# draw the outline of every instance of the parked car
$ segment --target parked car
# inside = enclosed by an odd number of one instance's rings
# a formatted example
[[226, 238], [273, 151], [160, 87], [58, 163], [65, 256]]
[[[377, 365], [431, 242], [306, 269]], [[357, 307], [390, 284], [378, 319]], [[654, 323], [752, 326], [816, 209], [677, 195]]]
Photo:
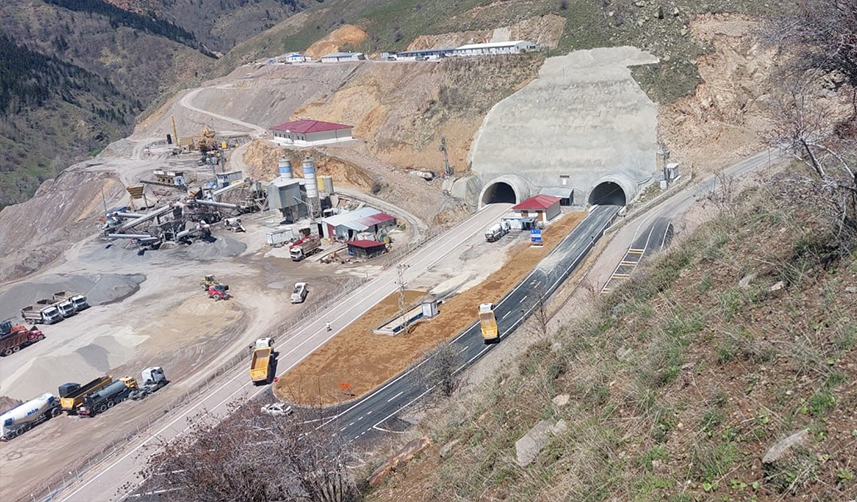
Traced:
[[291, 296], [291, 303], [303, 303], [307, 297], [308, 291], [307, 283], [303, 282], [299, 282], [294, 285], [294, 290]]

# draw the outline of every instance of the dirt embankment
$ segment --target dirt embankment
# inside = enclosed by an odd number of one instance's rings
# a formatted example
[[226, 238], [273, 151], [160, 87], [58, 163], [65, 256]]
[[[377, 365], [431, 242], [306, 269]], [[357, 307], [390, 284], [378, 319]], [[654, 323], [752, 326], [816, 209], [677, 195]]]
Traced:
[[659, 134], [672, 151], [671, 160], [708, 172], [719, 169], [763, 148], [762, 135], [766, 128], [766, 108], [771, 85], [769, 80], [775, 69], [776, 53], [762, 45], [755, 32], [760, 26], [759, 21], [738, 15], [724, 14], [713, 14], [699, 17], [690, 24], [693, 35], [711, 45], [713, 51], [697, 59], [699, 73], [703, 81], [697, 88], [694, 95], [659, 109]]
[[338, 52], [344, 49], [358, 46], [368, 39], [368, 34], [363, 30], [357, 26], [346, 24], [329, 33], [328, 35], [314, 43], [306, 49], [305, 54], [310, 57], [317, 60], [323, 56], [331, 53]]
[[59, 257], [67, 248], [69, 244], [92, 233], [104, 208], [105, 202], [109, 206], [120, 200], [124, 194], [124, 187], [114, 173], [94, 172], [78, 168], [69, 168], [54, 179], [45, 181], [31, 200], [7, 207], [0, 211], [0, 282], [22, 277], [35, 271]]
[[429, 169], [437, 172], [443, 170], [443, 156], [439, 149], [441, 138], [446, 137], [449, 160], [457, 174], [468, 171], [467, 156], [471, 140], [491, 107], [535, 78], [544, 59], [541, 55], [448, 59], [437, 63], [427, 62], [388, 64], [364, 64], [347, 83], [327, 97], [308, 104], [293, 115], [355, 125], [354, 136], [366, 140], [370, 151], [381, 161], [408, 169]]
[[408, 50], [456, 47], [470, 43], [499, 42], [517, 40], [524, 40], [531, 41], [546, 49], [556, 49], [568, 19], [554, 14], [549, 14], [526, 19], [511, 25], [493, 29], [455, 32], [432, 35], [420, 35], [408, 46]]
[[347, 184], [364, 190], [370, 191], [377, 182], [373, 176], [357, 165], [329, 155], [317, 150], [306, 150], [296, 151], [277, 146], [266, 140], [255, 140], [243, 151], [243, 161], [249, 169], [249, 175], [257, 179], [268, 180], [278, 177], [278, 160], [284, 156], [290, 158], [292, 163], [293, 175], [297, 178], [303, 178], [302, 163], [303, 156], [310, 151], [315, 161], [317, 174], [332, 176], [335, 185], [340, 184]]
[[[287, 401], [308, 404], [322, 403], [330, 404], [342, 401], [341, 383], [351, 384], [351, 393], [356, 397], [369, 392], [405, 369], [442, 341], [449, 339], [472, 323], [476, 318], [475, 309], [481, 303], [498, 301], [531, 271], [533, 267], [557, 245], [584, 217], [586, 213], [572, 213], [547, 228], [544, 232], [543, 247], [535, 248], [523, 243], [511, 250], [506, 265], [490, 275], [481, 283], [454, 296], [441, 305], [439, 315], [435, 319], [414, 325], [408, 334], [394, 337], [373, 334], [371, 330], [398, 312], [397, 294], [391, 295], [345, 329], [281, 378], [275, 386], [276, 395]], [[409, 301], [417, 300], [422, 294], [418, 292], [412, 292]]]

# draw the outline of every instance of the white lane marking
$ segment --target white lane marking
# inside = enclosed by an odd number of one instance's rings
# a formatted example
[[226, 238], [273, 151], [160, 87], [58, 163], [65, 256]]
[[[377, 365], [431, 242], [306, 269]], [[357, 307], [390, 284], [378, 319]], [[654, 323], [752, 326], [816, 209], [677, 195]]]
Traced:
[[462, 348], [456, 355], [458, 355], [462, 353], [468, 349], [468, 347], [466, 346]]
[[501, 320], [505, 319], [506, 317], [512, 313], [511, 309], [510, 311], [509, 311], [501, 317]]
[[340, 433], [346, 430], [347, 428], [347, 426], [346, 426], [339, 430]]
[[362, 420], [362, 419], [365, 417], [361, 416], [357, 419], [358, 422]]
[[403, 394], [404, 391], [401, 391], [395, 395], [387, 401], [388, 403], [391, 402], [396, 399]]
[[528, 297], [528, 295], [526, 295], [522, 298], [521, 303], [523, 303]]

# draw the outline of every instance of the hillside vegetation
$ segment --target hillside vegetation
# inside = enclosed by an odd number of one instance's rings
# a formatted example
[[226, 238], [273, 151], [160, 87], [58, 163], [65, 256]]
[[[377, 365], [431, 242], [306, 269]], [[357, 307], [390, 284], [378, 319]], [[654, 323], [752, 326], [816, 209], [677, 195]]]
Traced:
[[21, 47], [0, 32], [0, 207], [32, 195], [44, 180], [58, 174], [64, 166], [62, 160], [69, 151], [84, 152], [104, 147], [109, 139], [129, 130], [135, 114], [141, 110], [139, 102], [120, 91], [108, 81], [78, 66]]
[[[469, 399], [455, 398], [428, 432], [437, 445], [372, 494], [367, 500], [557, 500], [698, 501], [851, 500], [857, 492], [857, 380], [857, 261], [854, 254], [836, 252], [836, 230], [826, 218], [797, 205], [777, 189], [748, 191], [737, 201], [720, 202], [721, 213], [604, 300], [591, 315], [565, 327], [556, 339], [537, 343], [512, 367], [485, 384]], [[550, 439], [532, 463], [523, 468], [516, 460], [516, 441], [542, 419], [554, 427]], [[798, 432], [800, 441], [771, 463], [761, 459], [775, 443]]]

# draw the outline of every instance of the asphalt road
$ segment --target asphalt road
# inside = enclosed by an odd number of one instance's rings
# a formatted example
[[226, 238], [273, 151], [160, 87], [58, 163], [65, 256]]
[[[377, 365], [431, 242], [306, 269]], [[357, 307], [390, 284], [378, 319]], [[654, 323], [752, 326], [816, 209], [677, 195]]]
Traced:
[[[495, 305], [495, 313], [501, 338], [513, 332], [535, 309], [540, 299], [549, 297], [581, 262], [619, 211], [619, 206], [597, 206], [548, 256], [544, 258], [517, 287]], [[347, 439], [366, 440], [381, 433], [400, 432], [403, 424], [396, 418], [398, 414], [418, 401], [433, 390], [437, 383], [432, 377], [432, 359], [427, 359], [329, 419], [324, 425], [331, 428]], [[475, 323], [452, 340], [453, 351], [456, 355], [456, 373], [460, 372], [498, 345], [484, 345], [479, 324]], [[478, 306], [474, 305], [474, 319]]]
[[[111, 460], [105, 466], [83, 478], [81, 483], [68, 489], [53, 500], [88, 502], [118, 500], [127, 492], [123, 487], [137, 485], [136, 475], [152, 452], [152, 446], [171, 439], [187, 430], [187, 419], [204, 412], [211, 417], [225, 416], [229, 403], [243, 397], [252, 398], [266, 391], [270, 392], [268, 387], [256, 387], [250, 382], [247, 367], [240, 365], [227, 373], [223, 380], [212, 389], [196, 398], [155, 428], [152, 435], [131, 446], [119, 457]], [[294, 329], [287, 340], [277, 343], [275, 347], [279, 354], [277, 375], [284, 374], [333, 337], [342, 329], [396, 290], [398, 278], [396, 268], [389, 268], [374, 279], [348, 295], [342, 301]], [[511, 204], [494, 204], [485, 208], [447, 232], [437, 237], [401, 261], [407, 266], [404, 279], [410, 283], [472, 236], [481, 233], [497, 221], [509, 208]], [[331, 332], [326, 329], [327, 321], [331, 324]]]
[[627, 280], [644, 258], [659, 251], [668, 245], [673, 235], [673, 229], [670, 218], [661, 216], [656, 218], [644, 231], [639, 232], [631, 245], [609, 279], [601, 290], [601, 294], [605, 294], [611, 291]]

